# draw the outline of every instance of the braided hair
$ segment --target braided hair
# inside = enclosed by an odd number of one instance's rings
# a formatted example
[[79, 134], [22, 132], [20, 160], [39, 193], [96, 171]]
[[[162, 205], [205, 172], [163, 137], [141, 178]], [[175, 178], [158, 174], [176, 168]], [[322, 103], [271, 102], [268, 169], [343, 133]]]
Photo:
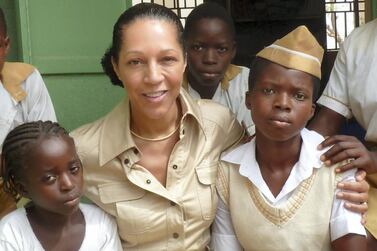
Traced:
[[67, 131], [56, 122], [46, 121], [37, 121], [33, 122], [29, 122], [18, 126], [8, 133], [3, 143], [1, 159], [1, 175], [3, 179], [3, 187], [4, 191], [12, 195], [17, 201], [20, 197], [17, 188], [17, 183], [22, 179], [23, 171], [27, 166], [27, 165], [31, 150], [43, 139], [54, 137], [69, 136]]

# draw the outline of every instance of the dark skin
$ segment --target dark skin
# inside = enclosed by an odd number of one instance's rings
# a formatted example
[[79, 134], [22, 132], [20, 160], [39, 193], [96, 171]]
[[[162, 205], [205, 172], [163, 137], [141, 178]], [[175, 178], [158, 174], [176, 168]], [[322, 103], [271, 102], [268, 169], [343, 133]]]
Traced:
[[191, 87], [195, 89], [200, 94], [201, 98], [212, 99], [227, 69], [235, 55], [236, 51], [236, 45], [232, 34], [227, 24], [221, 20], [216, 18], [202, 18], [195, 23], [191, 33], [188, 35], [187, 40], [188, 49], [187, 54], [187, 77]]
[[85, 235], [85, 219], [79, 207], [80, 197], [82, 193], [83, 183], [83, 177], [81, 164], [76, 152], [73, 140], [67, 136], [43, 138], [33, 149], [28, 156], [33, 164], [28, 165], [25, 169], [25, 175], [18, 181], [17, 186], [20, 194], [27, 198], [31, 199], [32, 202], [26, 206], [27, 216], [34, 233], [45, 250], [53, 250], [64, 251], [79, 250]]
[[330, 109], [322, 106], [318, 114], [319, 115], [314, 118], [309, 127], [323, 135], [330, 136], [320, 144], [319, 148], [324, 148], [333, 145], [333, 147], [324, 154], [322, 159], [328, 165], [352, 158], [356, 159], [350, 163], [341, 167], [338, 171], [345, 171], [356, 167], [364, 170], [369, 174], [377, 173], [377, 153], [370, 151], [355, 137], [343, 135], [336, 135], [339, 131], [341, 126], [345, 122], [345, 118], [341, 115]]
[[[322, 159], [328, 165], [342, 161], [346, 159], [353, 158], [354, 160], [336, 170], [340, 172], [356, 167], [364, 171], [360, 174], [365, 176], [365, 172], [372, 174], [377, 172], [377, 153], [369, 150], [356, 138], [352, 136], [342, 135], [336, 135], [345, 121], [345, 117], [334, 111], [326, 107], [321, 107], [316, 117], [312, 121], [309, 126], [311, 129], [315, 130], [323, 135], [330, 136], [323, 141], [319, 146], [320, 149], [333, 145], [333, 147], [323, 154]], [[370, 234], [368, 234], [368, 250], [377, 250], [377, 240]], [[364, 198], [358, 198], [362, 200], [360, 206], [364, 206], [367, 211], [367, 204], [363, 203]], [[350, 208], [356, 205], [349, 203], [345, 205]], [[350, 199], [357, 200], [358, 196]], [[355, 178], [360, 179], [364, 177], [357, 177]], [[348, 196], [352, 196], [352, 194], [348, 194]]]
[[[278, 195], [288, 178], [293, 166], [299, 159], [302, 139], [300, 133], [314, 113], [315, 106], [312, 99], [313, 93], [312, 79], [310, 75], [300, 71], [289, 69], [273, 63], [270, 63], [262, 69], [258, 76], [255, 86], [246, 96], [246, 102], [247, 106], [251, 111], [252, 117], [256, 127], [256, 156], [264, 180], [271, 191], [275, 196]], [[337, 251], [354, 250], [366, 250], [366, 241], [363, 236], [347, 234], [332, 243], [333, 249]], [[284, 148], [284, 154], [281, 153]]]

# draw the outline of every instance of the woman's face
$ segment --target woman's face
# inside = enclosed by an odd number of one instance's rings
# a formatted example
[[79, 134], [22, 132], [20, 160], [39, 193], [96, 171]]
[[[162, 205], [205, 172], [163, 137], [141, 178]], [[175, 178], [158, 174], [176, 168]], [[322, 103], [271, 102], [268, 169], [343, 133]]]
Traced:
[[166, 21], [162, 20], [146, 18], [142, 18], [136, 20], [130, 24], [123, 26], [122, 42], [118, 62], [113, 61], [113, 66], [118, 77], [122, 82], [128, 94], [131, 105], [132, 113], [150, 119], [160, 119], [170, 112], [175, 112], [177, 105], [176, 101], [178, 96], [186, 63], [182, 47], [177, 39], [177, 31], [174, 25]]

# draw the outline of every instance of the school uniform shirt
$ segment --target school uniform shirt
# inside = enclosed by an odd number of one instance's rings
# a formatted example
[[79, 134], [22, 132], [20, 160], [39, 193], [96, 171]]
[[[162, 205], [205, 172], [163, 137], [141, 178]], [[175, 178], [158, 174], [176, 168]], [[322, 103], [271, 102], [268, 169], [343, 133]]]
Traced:
[[361, 215], [352, 212], [344, 208], [344, 201], [336, 198], [335, 194], [340, 190], [335, 188], [338, 181], [354, 181], [355, 169], [336, 175], [334, 171], [335, 167], [330, 168], [324, 166], [320, 159], [321, 154], [326, 150], [318, 151], [316, 146], [325, 139], [319, 134], [304, 128], [301, 132], [302, 144], [299, 160], [293, 167], [287, 180], [277, 196], [273, 195], [263, 178], [255, 154], [255, 138], [251, 141], [234, 149], [222, 157], [224, 171], [219, 173], [218, 189], [220, 196], [219, 206], [213, 227], [211, 243], [214, 250], [242, 250], [240, 242], [245, 250], [331, 250], [330, 242], [350, 233], [366, 235], [365, 230], [361, 223]]
[[[241, 66], [230, 65], [225, 73], [224, 78], [218, 86], [212, 100], [229, 108], [236, 115], [237, 119], [240, 123], [244, 123], [246, 127], [249, 134], [253, 135], [255, 131], [254, 124], [252, 120], [250, 111], [247, 108], [245, 104], [245, 95], [248, 90], [248, 86], [249, 68]], [[183, 81], [183, 86], [194, 99], [197, 100], [201, 98], [200, 94], [196, 90], [192, 88], [188, 82], [186, 75]]]
[[[377, 145], [377, 52], [377, 19], [376, 19], [354, 30], [345, 40], [341, 46], [336, 59], [327, 85], [322, 95], [318, 101], [320, 105], [325, 106], [347, 118], [354, 116], [357, 121], [366, 131], [365, 140], [373, 143]], [[366, 227], [377, 239], [377, 174], [367, 176], [367, 178], [371, 186], [369, 192], [367, 222]]]
[[130, 109], [128, 96], [105, 117], [95, 122], [77, 129], [72, 133], [84, 168], [85, 188], [85, 195], [104, 210], [115, 217], [124, 250], [205, 250], [210, 240], [210, 226], [214, 218], [218, 200], [215, 188], [220, 153], [240, 140], [243, 135], [243, 130], [230, 110], [211, 101], [205, 100], [193, 101], [182, 88], [179, 98], [183, 115], [180, 122], [179, 139], [170, 156], [167, 168], [166, 188], [145, 168], [137, 163], [140, 159], [142, 154], [134, 143], [130, 130]]
[[[122, 250], [121, 244], [118, 236], [116, 223], [113, 218], [112, 218], [96, 206], [87, 204], [80, 204], [80, 209], [84, 215], [85, 223], [85, 234], [79, 251], [118, 251]], [[0, 250], [3, 251], [44, 251], [44, 249], [34, 233], [27, 216], [26, 208], [18, 208], [18, 209], [4, 217], [0, 222]], [[52, 221], [51, 224], [55, 224]]]
[[[57, 121], [52, 103], [46, 87], [39, 72], [31, 65], [22, 63], [11, 63], [5, 62], [1, 72], [0, 83], [0, 153], [1, 155], [3, 142], [6, 136], [12, 129], [21, 124], [37, 120], [48, 120]], [[0, 176], [0, 217], [7, 213], [15, 207], [15, 200], [8, 194], [3, 191], [2, 179]]]
[[[20, 76], [22, 80], [18, 83], [4, 83], [8, 78], [0, 78], [0, 105], [1, 109], [0, 116], [0, 154], [4, 139], [9, 132], [10, 131], [17, 126], [26, 122], [41, 120], [45, 121], [46, 120], [56, 121], [56, 117], [53, 105], [47, 89], [40, 74], [37, 69], [32, 68], [26, 77]], [[4, 71], [13, 71], [9, 74], [11, 75], [19, 74], [18, 69], [29, 68], [33, 66], [17, 63], [5, 63], [2, 75], [6, 77]], [[19, 76], [11, 77], [9, 79], [13, 80]]]

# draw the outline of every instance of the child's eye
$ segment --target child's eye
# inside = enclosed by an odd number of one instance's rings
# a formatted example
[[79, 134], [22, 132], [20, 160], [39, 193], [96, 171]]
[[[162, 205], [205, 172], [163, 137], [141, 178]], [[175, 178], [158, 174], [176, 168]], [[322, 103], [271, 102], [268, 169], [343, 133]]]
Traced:
[[228, 51], [228, 48], [226, 47], [221, 47], [216, 50], [220, 53], [224, 53]]
[[45, 175], [42, 179], [43, 182], [47, 184], [51, 184], [55, 182], [56, 178], [56, 176], [52, 175]]
[[264, 88], [263, 91], [263, 93], [267, 95], [271, 95], [274, 94], [274, 90], [270, 88]]
[[296, 93], [294, 96], [296, 100], [301, 101], [302, 101], [306, 98], [305, 94], [301, 93]]
[[80, 166], [79, 165], [75, 165], [71, 167], [70, 168], [70, 172], [73, 174], [77, 174], [79, 172], [80, 168]]
[[200, 45], [194, 45], [193, 44], [192, 49], [196, 51], [200, 51], [204, 48]]

